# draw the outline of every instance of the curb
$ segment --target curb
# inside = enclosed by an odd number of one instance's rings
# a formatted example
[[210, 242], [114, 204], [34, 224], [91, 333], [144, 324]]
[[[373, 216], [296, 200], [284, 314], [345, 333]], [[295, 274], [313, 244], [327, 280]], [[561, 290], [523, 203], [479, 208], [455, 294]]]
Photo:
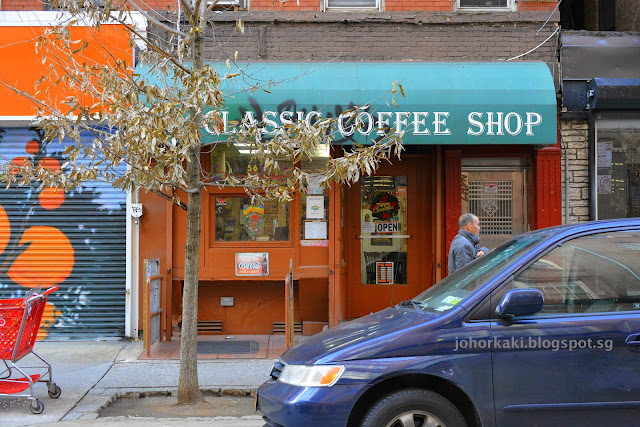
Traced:
[[[176, 396], [178, 388], [155, 387], [153, 388], [99, 388], [93, 389], [82, 399], [59, 421], [89, 421], [99, 419], [99, 412], [111, 404], [117, 399], [129, 399], [142, 398], [156, 396]], [[254, 396], [258, 387], [252, 386], [226, 387], [204, 387], [200, 389], [204, 396]], [[191, 419], [195, 421], [210, 420], [246, 420], [263, 419], [258, 416], [226, 417], [219, 417], [209, 418], [196, 417], [186, 418], [178, 418], [185, 421]], [[156, 419], [148, 419], [145, 417], [106, 417], [102, 419], [106, 422], [111, 421], [131, 420], [147, 421]]]

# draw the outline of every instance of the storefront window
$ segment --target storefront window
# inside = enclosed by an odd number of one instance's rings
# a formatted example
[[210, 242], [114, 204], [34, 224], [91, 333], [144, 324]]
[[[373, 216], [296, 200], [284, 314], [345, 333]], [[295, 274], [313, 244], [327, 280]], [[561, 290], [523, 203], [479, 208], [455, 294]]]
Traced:
[[277, 180], [285, 180], [287, 177], [291, 168], [291, 162], [284, 159], [279, 161], [281, 171], [277, 175], [269, 176], [264, 176], [263, 167], [253, 159], [249, 147], [243, 144], [231, 144], [219, 143], [213, 150], [210, 155], [211, 165], [211, 181], [222, 181], [230, 175], [240, 182], [237, 184], [242, 186], [249, 175], [258, 174], [263, 178], [269, 178]]
[[597, 125], [596, 139], [597, 195], [597, 219], [603, 219], [634, 217], [640, 216], [640, 120], [598, 120]]
[[265, 200], [261, 205], [251, 205], [251, 197], [239, 197], [213, 196], [215, 203], [215, 235], [216, 241], [289, 241], [289, 204]]
[[377, 176], [361, 178], [361, 284], [407, 284], [407, 176]]

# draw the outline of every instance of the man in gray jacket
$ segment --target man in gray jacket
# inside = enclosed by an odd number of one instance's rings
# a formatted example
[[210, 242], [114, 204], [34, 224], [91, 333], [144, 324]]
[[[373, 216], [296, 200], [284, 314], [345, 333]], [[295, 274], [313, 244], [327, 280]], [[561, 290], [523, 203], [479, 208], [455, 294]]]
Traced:
[[479, 220], [476, 215], [469, 213], [463, 213], [459, 219], [459, 231], [452, 241], [448, 258], [448, 269], [450, 274], [471, 262], [476, 258], [487, 253], [489, 249], [479, 246], [479, 235], [480, 229]]

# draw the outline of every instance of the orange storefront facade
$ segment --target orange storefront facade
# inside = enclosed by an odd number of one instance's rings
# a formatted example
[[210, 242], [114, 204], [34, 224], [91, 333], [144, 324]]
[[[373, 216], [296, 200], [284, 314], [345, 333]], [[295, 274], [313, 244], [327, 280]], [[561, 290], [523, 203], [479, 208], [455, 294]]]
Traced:
[[[284, 279], [293, 263], [296, 333], [311, 334], [413, 297], [446, 275], [447, 248], [457, 231], [457, 218], [464, 210], [478, 214], [484, 230], [483, 241], [491, 248], [517, 233], [561, 223], [560, 149], [557, 143], [557, 112], [553, 82], [546, 64], [341, 64], [313, 75], [310, 80], [296, 79], [291, 87], [283, 86], [283, 91], [237, 98], [227, 104], [230, 118], [235, 114], [262, 117], [267, 124], [294, 119], [303, 120], [318, 114], [338, 116], [352, 104], [363, 105], [366, 98], [372, 99], [390, 83], [389, 76], [401, 74], [406, 97], [398, 100], [399, 108], [372, 104], [359, 128], [341, 130], [341, 137], [316, 157], [290, 167], [314, 168], [329, 156], [339, 156], [372, 138], [380, 128], [406, 130], [402, 158], [383, 163], [373, 176], [362, 176], [353, 186], [333, 184], [330, 189], [311, 188], [304, 194], [299, 194], [287, 205], [268, 201], [255, 206], [241, 187], [206, 186], [203, 193], [198, 312], [199, 334], [267, 334], [284, 332], [285, 308]], [[186, 219], [184, 210], [157, 196], [140, 192], [139, 199], [143, 209], [139, 222], [139, 269], [143, 271], [143, 259], [159, 259], [163, 278], [166, 324], [176, 331], [180, 324]], [[208, 144], [202, 150], [202, 169], [212, 175], [224, 173], [229, 164], [236, 174], [261, 173], [241, 146]], [[286, 70], [302, 76], [301, 64], [273, 64], [260, 67], [281, 75]], [[456, 87], [437, 79], [460, 72]]]

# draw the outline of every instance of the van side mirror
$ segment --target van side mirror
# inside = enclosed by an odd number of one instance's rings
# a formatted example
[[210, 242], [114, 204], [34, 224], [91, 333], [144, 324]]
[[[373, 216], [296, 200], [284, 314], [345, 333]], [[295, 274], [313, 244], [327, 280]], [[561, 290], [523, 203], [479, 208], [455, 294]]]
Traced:
[[544, 299], [542, 293], [536, 289], [512, 289], [507, 291], [496, 308], [496, 315], [501, 318], [509, 319], [514, 317], [530, 315], [534, 314], [542, 310], [544, 303]]

